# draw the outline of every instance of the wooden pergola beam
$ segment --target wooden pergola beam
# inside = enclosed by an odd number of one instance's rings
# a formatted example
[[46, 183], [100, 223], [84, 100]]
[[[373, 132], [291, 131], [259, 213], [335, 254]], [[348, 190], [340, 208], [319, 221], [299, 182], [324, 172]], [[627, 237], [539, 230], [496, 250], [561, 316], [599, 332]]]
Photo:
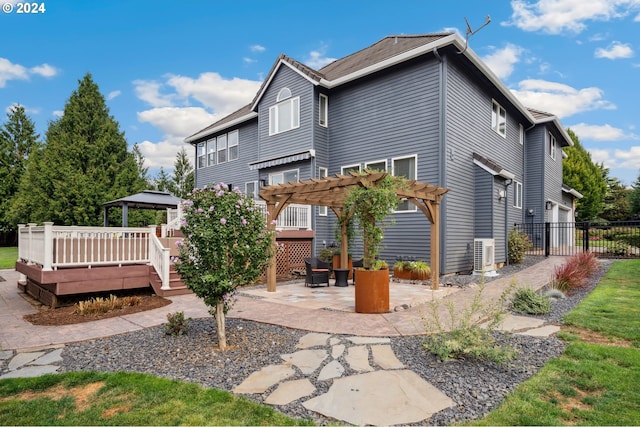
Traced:
[[[283, 184], [263, 187], [259, 195], [267, 204], [269, 229], [275, 232], [275, 222], [282, 211], [288, 204], [296, 204], [320, 206], [327, 206], [340, 218], [349, 189], [358, 186], [370, 187], [389, 174], [385, 172], [376, 172], [365, 170], [364, 174], [351, 171], [349, 175], [336, 174], [335, 177], [316, 178]], [[424, 214], [430, 223], [431, 283], [433, 289], [438, 289], [439, 283], [439, 251], [440, 203], [443, 196], [448, 189], [416, 181], [411, 179], [406, 188], [396, 190], [399, 199], [407, 199], [417, 206]], [[267, 290], [273, 293], [276, 289], [276, 264], [274, 255], [268, 268], [267, 275]], [[346, 235], [346, 223], [341, 228], [342, 237], [341, 256], [341, 267], [346, 268], [348, 261], [348, 251]]]

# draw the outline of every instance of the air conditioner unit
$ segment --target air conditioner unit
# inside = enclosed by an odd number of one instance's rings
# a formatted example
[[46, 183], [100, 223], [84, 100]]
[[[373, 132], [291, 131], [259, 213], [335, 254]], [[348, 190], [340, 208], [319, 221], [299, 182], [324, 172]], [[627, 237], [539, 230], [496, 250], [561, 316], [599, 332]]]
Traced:
[[474, 274], [483, 274], [486, 276], [497, 276], [494, 266], [495, 262], [494, 255], [495, 257], [495, 239], [488, 239], [474, 239]]

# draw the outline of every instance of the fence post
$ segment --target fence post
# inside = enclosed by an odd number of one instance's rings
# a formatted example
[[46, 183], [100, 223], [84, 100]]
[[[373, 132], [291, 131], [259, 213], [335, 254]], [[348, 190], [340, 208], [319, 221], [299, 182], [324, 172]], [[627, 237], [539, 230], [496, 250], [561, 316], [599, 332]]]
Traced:
[[545, 257], [548, 257], [550, 254], [550, 250], [551, 230], [551, 225], [549, 222], [545, 222]]
[[589, 250], [589, 244], [590, 238], [589, 234], [590, 224], [588, 221], [584, 223], [583, 242], [583, 248], [584, 252], [588, 252]]
[[43, 271], [52, 271], [53, 255], [53, 222], [43, 222], [44, 230], [44, 240], [43, 244], [44, 248]]

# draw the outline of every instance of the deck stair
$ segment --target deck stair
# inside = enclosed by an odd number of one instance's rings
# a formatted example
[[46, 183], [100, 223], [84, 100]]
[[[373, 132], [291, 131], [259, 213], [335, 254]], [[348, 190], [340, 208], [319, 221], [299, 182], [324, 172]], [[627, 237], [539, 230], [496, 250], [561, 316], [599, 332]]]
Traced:
[[162, 289], [162, 281], [161, 279], [153, 267], [150, 267], [149, 274], [150, 283], [153, 288], [155, 293], [159, 296], [164, 297], [187, 294], [192, 293], [182, 281], [180, 275], [171, 264], [170, 269], [169, 283], [170, 289]]

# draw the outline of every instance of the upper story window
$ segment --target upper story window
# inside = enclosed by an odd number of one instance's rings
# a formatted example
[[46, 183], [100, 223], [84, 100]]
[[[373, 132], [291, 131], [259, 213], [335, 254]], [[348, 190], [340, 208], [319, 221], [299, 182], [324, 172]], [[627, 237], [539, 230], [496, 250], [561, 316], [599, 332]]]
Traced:
[[554, 160], [556, 159], [556, 139], [550, 132], [549, 135], [549, 153], [550, 157]]
[[350, 176], [350, 171], [359, 172], [361, 171], [361, 165], [359, 164], [355, 164], [353, 165], [349, 165], [341, 167], [341, 174], [343, 175]]
[[[395, 176], [403, 176], [409, 180], [415, 180], [417, 173], [417, 155], [412, 156], [392, 159], [392, 174]], [[417, 207], [412, 203], [406, 200], [399, 203], [396, 211], [416, 211]]]
[[227, 134], [218, 136], [217, 141], [217, 160], [218, 164], [225, 163], [227, 160]]
[[387, 167], [387, 163], [386, 160], [379, 160], [381, 161], [377, 161], [369, 162], [365, 163], [365, 168], [371, 170], [386, 171]]
[[216, 164], [216, 138], [213, 138], [207, 141], [207, 166], [211, 166]]
[[522, 146], [524, 144], [525, 134], [524, 128], [522, 124], [520, 124], [519, 127], [519, 142]]
[[291, 182], [297, 182], [298, 180], [299, 172], [298, 168], [293, 170], [285, 171], [277, 173], [270, 174], [269, 179], [270, 185], [285, 184]]
[[229, 133], [228, 136], [228, 160], [230, 161], [237, 160], [239, 155], [238, 145], [239, 143], [239, 134], [237, 130]]
[[328, 98], [325, 94], [320, 94], [319, 97], [319, 124], [324, 127], [328, 127]]
[[493, 130], [502, 136], [506, 138], [506, 112], [504, 108], [503, 108], [494, 100], [492, 103], [492, 115], [491, 120], [492, 118], [491, 126]]
[[523, 188], [522, 183], [518, 182], [519, 181], [514, 181], [515, 186], [514, 187], [514, 207], [521, 209], [522, 208], [523, 200]]
[[203, 168], [206, 166], [206, 146], [204, 142], [202, 142], [197, 144], [197, 167], [198, 169]]
[[293, 129], [298, 128], [300, 123], [300, 97], [291, 98], [291, 92], [287, 87], [280, 90], [277, 96], [277, 104], [269, 108], [269, 135], [273, 135]]
[[[327, 206], [319, 206], [318, 209], [318, 215], [321, 216], [327, 216], [328, 209]], [[319, 178], [324, 178], [328, 176], [328, 169], [320, 166], [319, 171]]]

